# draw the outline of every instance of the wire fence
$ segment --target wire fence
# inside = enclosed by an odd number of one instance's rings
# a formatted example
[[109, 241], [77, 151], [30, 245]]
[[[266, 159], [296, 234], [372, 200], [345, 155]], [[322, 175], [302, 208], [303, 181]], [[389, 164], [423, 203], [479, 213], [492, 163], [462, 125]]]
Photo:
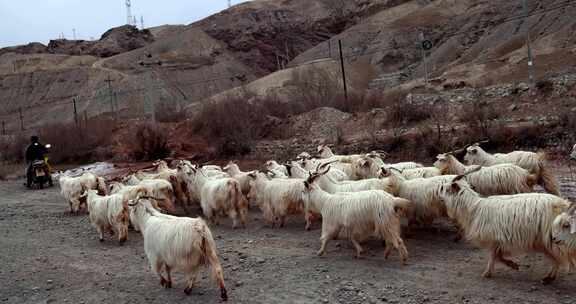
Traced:
[[[169, 82], [151, 86], [127, 88], [121, 88], [110, 75], [87, 95], [44, 96], [26, 106], [12, 105], [9, 97], [1, 101], [4, 110], [0, 112], [0, 134], [5, 135], [31, 131], [41, 128], [41, 123], [49, 116], [49, 121], [58, 122], [74, 122], [77, 126], [85, 125], [93, 117], [106, 116], [116, 119], [143, 117], [154, 119], [157, 111], [163, 111], [162, 102], [171, 103], [171, 107], [181, 111], [192, 102], [181, 88], [185, 86], [187, 90], [207, 91], [200, 96], [208, 97], [217, 91], [206, 88], [222, 80], [230, 81], [231, 87], [248, 84], [246, 74], [213, 74], [208, 78]], [[420, 58], [408, 60], [401, 69], [378, 75], [371, 83], [377, 88], [409, 81], [420, 80], [427, 82], [448, 69], [451, 64], [435, 60], [433, 56], [436, 46], [426, 46], [426, 29], [410, 28], [402, 32], [402, 42], [408, 45], [393, 45], [381, 47], [381, 41], [377, 41], [379, 33], [362, 31], [363, 35], [371, 35], [375, 42], [359, 44], [343, 41], [340, 47], [338, 41], [328, 40], [317, 47], [298, 56], [289, 64], [286, 54], [279, 54], [277, 58], [278, 70], [318, 64], [333, 63], [342, 63], [341, 77], [346, 79], [346, 68], [343, 63], [350, 64], [363, 58], [370, 58], [376, 55], [400, 49], [413, 49], [412, 55]], [[576, 7], [576, 1], [572, 0], [533, 10], [529, 12], [490, 21], [492, 28], [511, 22], [522, 21], [534, 16], [540, 16], [554, 11], [570, 9]], [[546, 69], [548, 74], [557, 72], [553, 64], [548, 62], [543, 66], [538, 61], [515, 64], [515, 82], [526, 81], [534, 66]], [[483, 34], [487, 29], [480, 28], [475, 30], [459, 30], [442, 33], [439, 37], [443, 43], [457, 36]], [[23, 96], [34, 90], [38, 86], [33, 84], [3, 85], [0, 81], [0, 90], [18, 90]], [[469, 65], [505, 64], [505, 58], [488, 58], [472, 60]], [[21, 77], [26, 73], [0, 74], [0, 78]], [[65, 77], [67, 72], [63, 71], [54, 76], [56, 83], [60, 76]], [[571, 62], [570, 58], [554, 58], [558, 62]], [[360, 26], [378, 25], [378, 22], [367, 22]], [[299, 58], [306, 58], [306, 62], [300, 62]], [[346, 85], [344, 81], [344, 89], [346, 95]], [[568, 47], [555, 50], [571, 49]]]

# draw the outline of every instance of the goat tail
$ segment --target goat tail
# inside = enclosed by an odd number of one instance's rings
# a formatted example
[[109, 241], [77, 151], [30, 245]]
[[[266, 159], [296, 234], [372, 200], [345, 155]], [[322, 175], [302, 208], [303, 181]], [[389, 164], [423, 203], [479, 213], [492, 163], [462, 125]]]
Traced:
[[557, 180], [551, 171], [546, 162], [547, 156], [545, 152], [538, 152], [538, 164], [539, 178], [538, 183], [549, 193], [560, 196], [560, 192]]
[[411, 201], [401, 198], [394, 198], [393, 205], [395, 213], [399, 216], [410, 217], [413, 212], [414, 207]]
[[212, 277], [216, 280], [221, 291], [221, 296], [222, 300], [226, 301], [228, 299], [227, 292], [224, 281], [223, 270], [218, 257], [215, 242], [209, 229], [206, 224], [204, 224], [202, 233], [201, 250], [204, 259], [207, 263], [211, 270]]

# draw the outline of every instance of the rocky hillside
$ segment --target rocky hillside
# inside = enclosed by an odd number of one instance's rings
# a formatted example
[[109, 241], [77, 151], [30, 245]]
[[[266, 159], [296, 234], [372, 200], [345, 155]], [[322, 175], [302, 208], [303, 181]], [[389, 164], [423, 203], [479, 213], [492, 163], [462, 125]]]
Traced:
[[[289, 92], [283, 88], [293, 86], [297, 75], [302, 83], [304, 76], [320, 71], [332, 78], [333, 91], [338, 91], [340, 65], [336, 59], [338, 39], [343, 43], [347, 74], [350, 88], [364, 93], [368, 87], [376, 91], [393, 88], [408, 90], [422, 86], [425, 72], [420, 45], [421, 37], [431, 42], [431, 49], [425, 54], [433, 88], [484, 86], [502, 82], [513, 83], [525, 81], [528, 74], [525, 43], [526, 32], [531, 33], [536, 75], [539, 79], [551, 73], [561, 74], [564, 69], [576, 64], [576, 18], [576, 6], [561, 0], [528, 1], [530, 14], [528, 19], [521, 18], [519, 3], [507, 1], [453, 0], [422, 1], [418, 0], [254, 0], [234, 7], [186, 26], [163, 26], [141, 31], [130, 27], [122, 27], [108, 31], [97, 41], [53, 41], [47, 46], [38, 43], [0, 49], [0, 99], [5, 106], [2, 120], [7, 121], [9, 131], [20, 127], [16, 113], [22, 106], [25, 126], [31, 128], [50, 122], [73, 120], [72, 98], [76, 97], [79, 112], [94, 116], [120, 110], [121, 117], [161, 114], [169, 106], [175, 111], [238, 87], [245, 86], [255, 93], [266, 94], [272, 89]], [[308, 64], [323, 59], [322, 64]]]

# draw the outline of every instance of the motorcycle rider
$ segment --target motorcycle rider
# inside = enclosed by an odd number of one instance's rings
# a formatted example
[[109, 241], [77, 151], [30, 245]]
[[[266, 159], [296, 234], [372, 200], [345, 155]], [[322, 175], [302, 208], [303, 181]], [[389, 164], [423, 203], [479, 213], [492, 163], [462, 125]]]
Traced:
[[46, 153], [47, 155], [47, 150], [44, 145], [40, 144], [38, 136], [30, 136], [31, 143], [26, 149], [25, 155], [26, 161], [28, 165], [26, 174], [27, 180], [26, 185], [29, 189], [32, 185], [33, 173], [32, 171], [34, 161], [41, 160], [43, 161]]

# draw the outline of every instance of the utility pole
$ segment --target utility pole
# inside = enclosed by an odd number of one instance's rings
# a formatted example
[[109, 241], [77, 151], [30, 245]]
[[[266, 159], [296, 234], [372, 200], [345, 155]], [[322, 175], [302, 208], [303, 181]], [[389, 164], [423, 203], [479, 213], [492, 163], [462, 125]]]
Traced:
[[425, 86], [428, 87], [429, 82], [428, 65], [426, 55], [426, 51], [424, 47], [424, 43], [423, 42], [425, 41], [424, 32], [421, 31], [419, 35], [420, 41], [420, 45], [423, 62], [424, 69], [425, 75]]
[[76, 126], [77, 128], [78, 126], [78, 121], [77, 112], [76, 97], [74, 97], [73, 100], [74, 117], [74, 118]]
[[73, 40], [74, 40], [78, 39], [76, 37], [76, 29], [74, 28], [72, 29], [73, 35]]
[[141, 29], [143, 30], [145, 29], [144, 24], [144, 18], [142, 14], [140, 17], [140, 21]]
[[530, 28], [527, 22], [528, 20], [529, 13], [527, 0], [522, 0], [524, 16], [525, 16], [524, 22], [526, 25], [526, 39], [528, 66], [529, 79], [530, 87], [533, 88], [534, 86], [534, 71], [533, 64], [534, 66], [532, 51], [531, 47]]
[[22, 107], [19, 107], [19, 115], [21, 127], [22, 132], [23, 131], [25, 130], [24, 128], [24, 124], [22, 111]]
[[342, 48], [342, 41], [340, 40], [338, 41], [339, 45], [339, 50], [341, 66], [342, 77], [343, 83], [343, 87], [345, 100], [347, 103], [348, 99], [348, 92], [347, 88], [346, 75], [345, 70], [343, 53]]
[[111, 113], [114, 114], [114, 104], [113, 100], [114, 96], [112, 87], [111, 82], [112, 84], [112, 80], [109, 74], [108, 77], [105, 81], [106, 82], [107, 82], [109, 98]]

